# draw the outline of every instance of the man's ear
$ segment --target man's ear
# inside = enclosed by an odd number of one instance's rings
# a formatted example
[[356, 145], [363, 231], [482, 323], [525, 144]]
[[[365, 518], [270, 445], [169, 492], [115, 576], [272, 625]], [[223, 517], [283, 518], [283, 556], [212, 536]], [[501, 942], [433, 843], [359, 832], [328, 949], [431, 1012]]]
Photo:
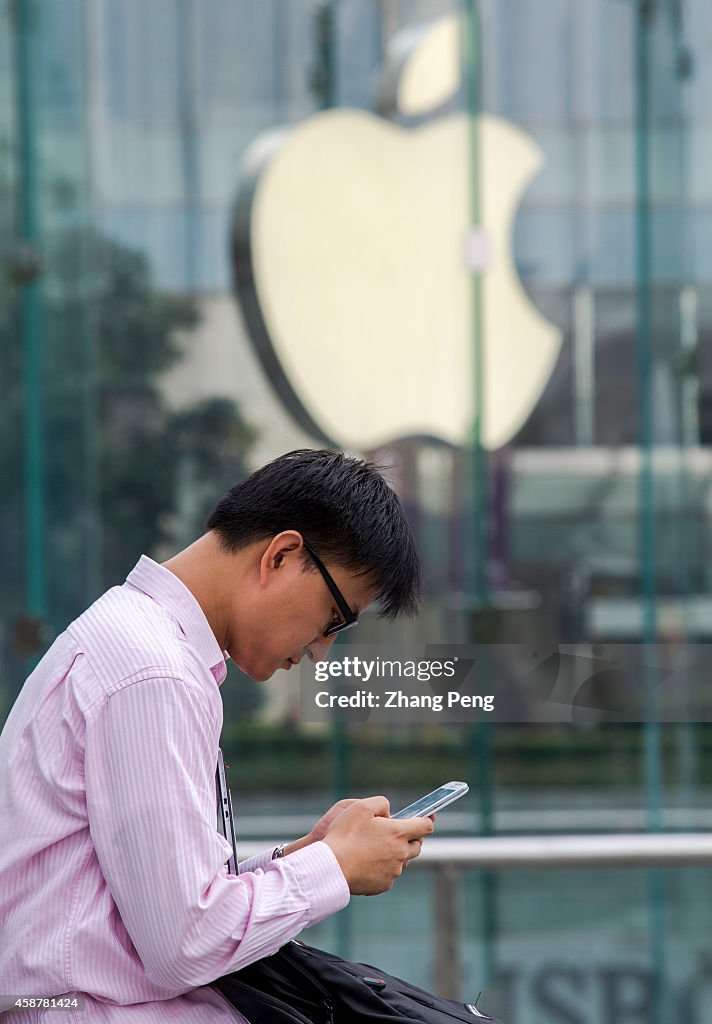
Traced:
[[283, 531], [272, 538], [261, 556], [260, 565], [260, 579], [266, 582], [270, 574], [279, 569], [284, 563], [285, 557], [288, 553], [297, 552], [303, 547], [303, 540], [301, 534], [294, 530]]

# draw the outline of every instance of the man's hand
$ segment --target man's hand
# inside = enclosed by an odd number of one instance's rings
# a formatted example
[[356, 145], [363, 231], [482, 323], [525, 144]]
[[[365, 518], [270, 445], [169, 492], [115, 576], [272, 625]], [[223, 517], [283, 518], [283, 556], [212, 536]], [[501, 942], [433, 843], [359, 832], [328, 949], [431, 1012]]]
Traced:
[[313, 827], [307, 838], [311, 842], [315, 842], [323, 840], [327, 834], [334, 820], [349, 806], [357, 802], [357, 799], [343, 799], [334, 804], [319, 820]]
[[373, 895], [389, 890], [407, 862], [420, 854], [423, 838], [435, 831], [432, 817], [401, 819], [391, 819], [388, 799], [378, 796], [356, 801], [336, 814], [326, 832], [324, 842], [331, 847], [342, 869], [352, 895]]
[[338, 815], [342, 813], [344, 809], [356, 801], [353, 799], [342, 799], [332, 806], [317, 822], [313, 827], [309, 834], [287, 845], [284, 851], [284, 857], [315, 842], [323, 840], [327, 833], [332, 823]]

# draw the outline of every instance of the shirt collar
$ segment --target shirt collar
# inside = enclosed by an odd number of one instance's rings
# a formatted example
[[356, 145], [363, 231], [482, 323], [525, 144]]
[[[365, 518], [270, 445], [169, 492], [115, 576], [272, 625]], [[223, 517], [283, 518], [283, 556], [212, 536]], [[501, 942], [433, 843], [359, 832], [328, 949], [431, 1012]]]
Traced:
[[195, 648], [200, 658], [213, 674], [220, 686], [227, 675], [225, 662], [226, 652], [222, 652], [200, 605], [192, 593], [175, 574], [146, 555], [142, 555], [137, 564], [127, 577], [126, 582], [150, 597], [162, 606], [177, 622], [187, 639]]

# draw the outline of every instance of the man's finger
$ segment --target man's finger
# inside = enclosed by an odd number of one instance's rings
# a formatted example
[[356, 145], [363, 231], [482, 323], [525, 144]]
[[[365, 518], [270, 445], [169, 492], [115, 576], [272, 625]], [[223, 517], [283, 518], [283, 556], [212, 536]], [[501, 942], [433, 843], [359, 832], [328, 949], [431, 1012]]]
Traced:
[[422, 850], [423, 839], [414, 839], [409, 841], [409, 856], [404, 863], [404, 867], [407, 866], [408, 862], [418, 857]]
[[353, 803], [357, 802], [357, 798], [346, 798], [339, 801], [332, 806], [331, 810], [338, 810], [336, 809], [344, 810]]
[[367, 804], [373, 811], [374, 815], [388, 817], [390, 816], [390, 804], [387, 798], [379, 795], [363, 799], [363, 803]]
[[415, 817], [408, 819], [401, 819], [401, 823], [405, 826], [409, 840], [418, 839], [430, 834], [434, 831], [434, 825], [432, 821], [429, 817]]

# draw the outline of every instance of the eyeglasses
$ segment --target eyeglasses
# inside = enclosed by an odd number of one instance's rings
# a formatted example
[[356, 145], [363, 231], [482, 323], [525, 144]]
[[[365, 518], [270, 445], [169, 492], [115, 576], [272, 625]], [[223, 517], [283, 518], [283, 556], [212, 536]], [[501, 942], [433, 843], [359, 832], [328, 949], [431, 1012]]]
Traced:
[[317, 567], [332, 595], [344, 621], [330, 626], [324, 631], [324, 636], [328, 637], [353, 626], [358, 622], [358, 616], [350, 608], [332, 577], [320, 559], [307, 541], [303, 540], [305, 548]]

